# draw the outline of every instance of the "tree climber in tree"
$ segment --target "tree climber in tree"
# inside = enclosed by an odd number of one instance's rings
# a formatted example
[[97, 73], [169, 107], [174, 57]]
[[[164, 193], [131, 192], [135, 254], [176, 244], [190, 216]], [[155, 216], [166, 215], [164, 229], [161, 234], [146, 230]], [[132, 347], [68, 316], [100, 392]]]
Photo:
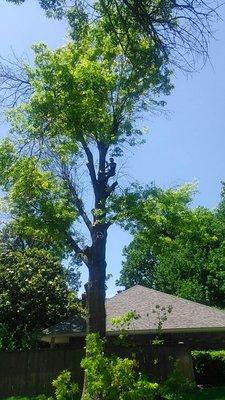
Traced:
[[115, 176], [116, 172], [116, 164], [114, 160], [115, 159], [111, 157], [109, 160], [109, 162], [106, 161], [106, 166], [105, 171], [106, 169], [106, 174], [105, 174], [107, 179], [109, 179], [111, 177]]

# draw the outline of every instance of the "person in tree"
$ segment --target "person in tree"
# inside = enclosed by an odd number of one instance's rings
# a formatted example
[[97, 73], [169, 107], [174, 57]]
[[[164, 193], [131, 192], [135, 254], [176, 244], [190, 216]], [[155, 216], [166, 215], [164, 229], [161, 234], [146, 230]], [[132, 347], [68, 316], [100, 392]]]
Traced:
[[108, 180], [111, 177], [115, 176], [116, 170], [116, 164], [114, 160], [115, 159], [111, 157], [109, 160], [109, 162], [106, 161], [106, 173], [105, 175]]

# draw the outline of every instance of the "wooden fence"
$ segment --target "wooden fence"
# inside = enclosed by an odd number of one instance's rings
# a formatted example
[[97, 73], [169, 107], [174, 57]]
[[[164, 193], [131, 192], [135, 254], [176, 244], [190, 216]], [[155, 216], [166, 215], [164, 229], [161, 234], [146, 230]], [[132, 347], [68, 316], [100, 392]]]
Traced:
[[[71, 371], [73, 380], [82, 385], [83, 373], [80, 367], [80, 362], [84, 355], [84, 349], [67, 348], [62, 348], [25, 351], [4, 352], [0, 353], [0, 399], [4, 399], [10, 396], [16, 396], [25, 395], [29, 396], [41, 394], [52, 394], [52, 389], [51, 382], [62, 370], [67, 369]], [[136, 357], [140, 365], [140, 369], [148, 375], [152, 381], [160, 381], [165, 379], [172, 371], [174, 367], [174, 361], [178, 360], [180, 371], [188, 378], [193, 381], [194, 379], [193, 366], [190, 353], [184, 346], [139, 346], [136, 350]], [[124, 357], [131, 356], [129, 349], [125, 348], [114, 348], [107, 348], [108, 355], [114, 353]]]
[[78, 383], [82, 383], [82, 372], [80, 366], [80, 362], [85, 352], [81, 349], [65, 348], [59, 349], [51, 349], [24, 351], [4, 352], [0, 352], [0, 399], [16, 395], [25, 395], [30, 396], [40, 394], [52, 394], [52, 389], [51, 382], [62, 370], [67, 369], [71, 371], [73, 379]]

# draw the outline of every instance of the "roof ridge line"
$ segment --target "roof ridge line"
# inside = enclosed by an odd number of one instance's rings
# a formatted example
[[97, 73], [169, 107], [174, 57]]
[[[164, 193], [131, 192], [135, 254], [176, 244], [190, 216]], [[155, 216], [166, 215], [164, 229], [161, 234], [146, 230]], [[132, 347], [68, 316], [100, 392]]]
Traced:
[[144, 285], [137, 284], [133, 286], [132, 286], [127, 289], [125, 289], [119, 293], [117, 293], [113, 296], [107, 299], [108, 300], [110, 300], [114, 298], [119, 295], [121, 295], [126, 292], [130, 290], [136, 288], [134, 287], [139, 287], [144, 288], [150, 291], [152, 291], [163, 294], [185, 302], [191, 303], [196, 305], [196, 304], [203, 307], [223, 314], [225, 313], [225, 310], [220, 309], [216, 307], [206, 305], [192, 300], [186, 299], [176, 295], [171, 294], [155, 289], [144, 286]]

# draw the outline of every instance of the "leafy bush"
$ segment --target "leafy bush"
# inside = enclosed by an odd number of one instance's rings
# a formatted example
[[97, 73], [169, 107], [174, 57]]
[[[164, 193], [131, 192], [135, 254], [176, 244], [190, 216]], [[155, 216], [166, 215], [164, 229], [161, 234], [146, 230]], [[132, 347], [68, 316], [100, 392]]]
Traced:
[[55, 389], [55, 396], [56, 400], [75, 400], [79, 399], [79, 389], [77, 384], [71, 382], [71, 374], [69, 371], [65, 370], [54, 380], [53, 380], [52, 384]]
[[136, 361], [125, 358], [124, 359], [116, 356], [107, 357], [104, 353], [104, 349], [105, 341], [101, 339], [98, 334], [88, 334], [86, 341], [87, 356], [82, 360], [81, 365], [85, 370], [87, 379], [86, 384], [86, 389], [85, 400], [90, 400], [96, 397], [102, 400], [154, 400], [159, 385], [155, 383], [150, 383], [147, 379], [137, 372], [136, 367]]
[[175, 369], [160, 388], [160, 393], [162, 397], [162, 399], [169, 400], [183, 400], [184, 396], [191, 395], [195, 390], [196, 386], [192, 383], [186, 378], [177, 370], [175, 365]]
[[157, 394], [158, 390], [158, 384], [150, 382], [142, 376], [140, 374], [140, 376], [138, 380], [130, 391], [130, 392], [126, 398], [126, 399], [133, 400], [152, 400], [158, 398]]
[[10, 351], [15, 349], [15, 342], [13, 336], [10, 331], [4, 324], [0, 323], [0, 351], [5, 351], [3, 350]]
[[220, 385], [224, 385], [225, 379], [225, 350], [221, 351], [192, 351], [192, 355], [194, 363], [195, 375], [197, 384], [205, 384]]

